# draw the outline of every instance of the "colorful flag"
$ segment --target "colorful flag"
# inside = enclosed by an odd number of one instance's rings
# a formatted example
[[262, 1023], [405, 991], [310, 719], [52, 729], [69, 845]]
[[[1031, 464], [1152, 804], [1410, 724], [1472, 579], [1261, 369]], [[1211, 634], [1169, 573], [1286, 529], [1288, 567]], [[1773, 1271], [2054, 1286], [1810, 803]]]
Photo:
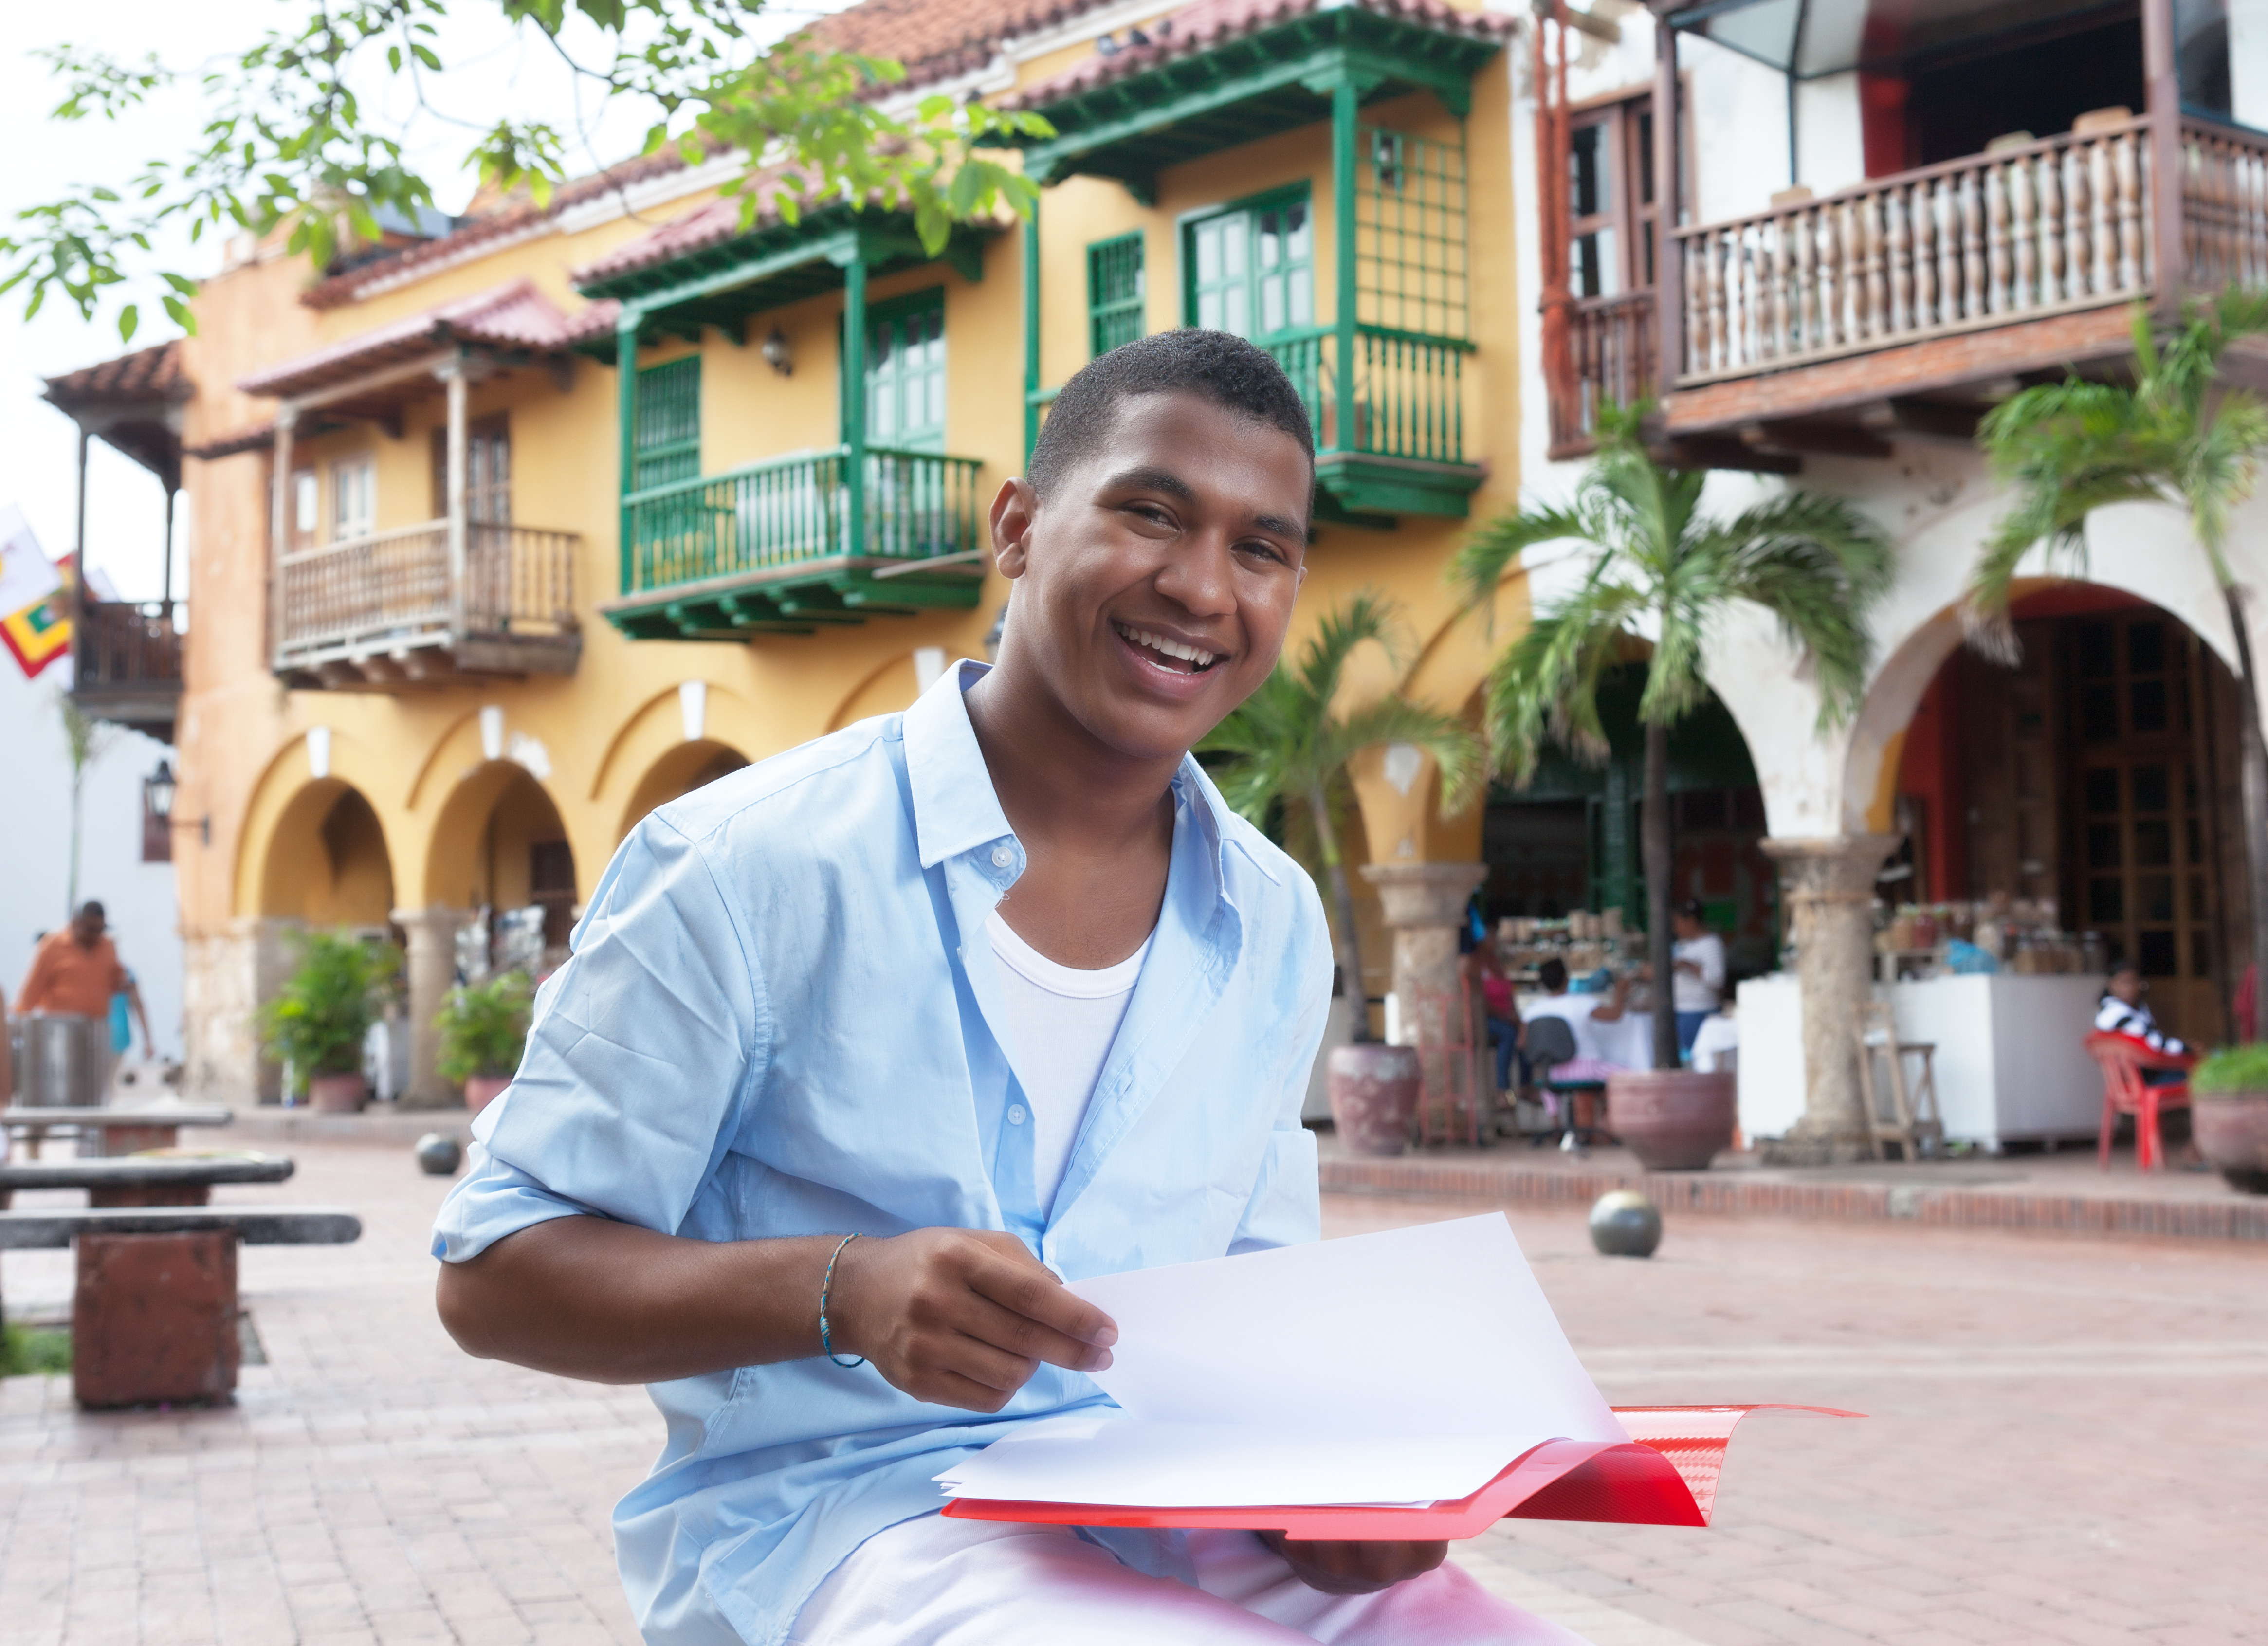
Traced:
[[71, 637], [69, 599], [63, 570], [47, 558], [21, 510], [12, 505], [0, 511], [0, 637], [27, 678], [34, 677], [70, 647]]

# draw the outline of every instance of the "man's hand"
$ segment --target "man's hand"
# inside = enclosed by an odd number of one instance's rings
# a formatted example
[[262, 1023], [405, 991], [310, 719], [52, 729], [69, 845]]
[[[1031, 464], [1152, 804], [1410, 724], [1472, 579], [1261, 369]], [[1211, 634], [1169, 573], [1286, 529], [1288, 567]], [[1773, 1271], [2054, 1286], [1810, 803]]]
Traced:
[[1296, 1541], [1278, 1532], [1263, 1532], [1259, 1535], [1290, 1564], [1295, 1575], [1308, 1587], [1328, 1594], [1351, 1595], [1375, 1592], [1437, 1568], [1446, 1557], [1447, 1542], [1344, 1541]]
[[1117, 1329], [1105, 1313], [1075, 1296], [1011, 1233], [933, 1228], [892, 1238], [856, 1240], [841, 1252], [828, 1297], [829, 1333], [837, 1353], [864, 1356], [891, 1384], [916, 1399], [989, 1414], [998, 1412], [1043, 1363], [1086, 1372], [1108, 1367]]

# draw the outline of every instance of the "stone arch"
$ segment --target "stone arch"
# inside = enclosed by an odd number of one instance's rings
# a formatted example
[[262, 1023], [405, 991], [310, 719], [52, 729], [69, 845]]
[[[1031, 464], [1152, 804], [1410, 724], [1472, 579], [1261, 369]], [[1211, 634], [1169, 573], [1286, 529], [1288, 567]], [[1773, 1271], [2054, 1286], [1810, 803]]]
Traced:
[[425, 856], [423, 903], [451, 908], [519, 908], [536, 900], [534, 893], [549, 889], [536, 848], [567, 848], [567, 893], [571, 901], [579, 890], [568, 833], [556, 800], [543, 783], [524, 767], [509, 760], [485, 761], [467, 771], [452, 788], [434, 819]]
[[263, 917], [290, 919], [323, 926], [383, 927], [389, 922], [394, 906], [394, 874], [383, 827], [374, 807], [360, 790], [337, 777], [307, 780], [291, 795], [261, 844], [255, 913]]
[[667, 750], [647, 768], [630, 794], [616, 833], [617, 839], [626, 836], [637, 823], [659, 806], [749, 764], [747, 758], [738, 749], [720, 739], [705, 738], [680, 743]]

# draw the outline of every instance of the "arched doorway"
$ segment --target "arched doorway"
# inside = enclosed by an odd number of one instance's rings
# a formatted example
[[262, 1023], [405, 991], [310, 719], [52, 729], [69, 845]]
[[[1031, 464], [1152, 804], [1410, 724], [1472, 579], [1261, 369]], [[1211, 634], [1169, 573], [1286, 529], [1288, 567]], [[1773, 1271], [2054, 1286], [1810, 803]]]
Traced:
[[271, 834], [261, 865], [258, 911], [263, 916], [302, 921], [312, 925], [385, 930], [394, 909], [394, 877], [382, 826], [368, 799], [351, 785], [332, 777], [308, 782], [286, 805]]
[[2183, 1038], [2206, 1043], [2228, 1035], [2228, 998], [2246, 948], [2248, 921], [2238, 768], [2238, 683], [2217, 654], [2173, 614], [2124, 590], [2062, 582], [2026, 593], [2012, 608], [2022, 657], [2013, 669], [1955, 648], [1929, 680], [1894, 749], [1893, 831], [1904, 839], [1884, 900], [1943, 915], [1956, 932], [1987, 924], [2004, 970], [2098, 975], [2107, 961], [2131, 958], [2142, 970], [2160, 1022]]
[[[1490, 872], [1478, 895], [1489, 927], [1500, 933], [1508, 920], [1518, 935], [1513, 959], [1527, 970], [1550, 952], [1580, 973], [1616, 959], [1616, 933], [1641, 933], [1648, 914], [1640, 855], [1644, 780], [1644, 731], [1636, 714], [1646, 680], [1645, 664], [1633, 661], [1601, 686], [1597, 698], [1609, 751], [1600, 763], [1583, 761], [1556, 743], [1547, 747], [1529, 783], [1516, 789], [1501, 781], [1491, 786], [1483, 822], [1483, 857]], [[1674, 851], [1672, 901], [1700, 900], [1707, 923], [1724, 938], [1731, 979], [1768, 973], [1777, 960], [1780, 930], [1777, 872], [1760, 846], [1767, 832], [1763, 796], [1746, 741], [1728, 709], [1712, 695], [1673, 729], [1670, 738], [1670, 782]], [[1620, 958], [1642, 959], [1635, 940]]]
[[618, 836], [625, 836], [637, 823], [657, 808], [747, 766], [750, 762], [737, 750], [720, 741], [704, 738], [681, 743], [661, 755], [640, 780], [626, 807]]
[[473, 911], [474, 920], [459, 938], [459, 968], [469, 976], [494, 970], [522, 969], [540, 977], [563, 961], [577, 905], [578, 882], [574, 856], [556, 804], [533, 775], [513, 761], [491, 761], [475, 768], [460, 781], [440, 812], [428, 859], [426, 903]]

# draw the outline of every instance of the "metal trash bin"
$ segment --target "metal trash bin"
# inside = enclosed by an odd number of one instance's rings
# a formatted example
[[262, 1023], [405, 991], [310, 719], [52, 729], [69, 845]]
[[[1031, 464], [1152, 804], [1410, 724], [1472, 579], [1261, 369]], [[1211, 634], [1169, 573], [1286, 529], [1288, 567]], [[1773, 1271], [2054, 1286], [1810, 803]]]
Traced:
[[33, 1015], [15, 1019], [11, 1025], [18, 1105], [27, 1107], [101, 1107], [107, 1093], [110, 1026], [107, 1019], [58, 1014]]

